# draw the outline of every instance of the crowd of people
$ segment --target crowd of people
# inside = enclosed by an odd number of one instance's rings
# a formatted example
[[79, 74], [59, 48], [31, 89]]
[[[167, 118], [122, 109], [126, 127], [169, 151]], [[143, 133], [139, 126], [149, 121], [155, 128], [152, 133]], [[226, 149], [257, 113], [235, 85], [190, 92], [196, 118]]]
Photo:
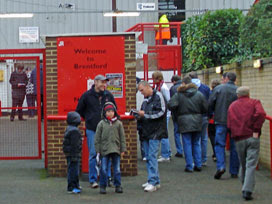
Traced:
[[[255, 182], [254, 175], [259, 156], [261, 130], [266, 114], [259, 100], [250, 98], [250, 91], [248, 87], [244, 86], [238, 88], [235, 84], [236, 80], [236, 74], [232, 72], [224, 73], [221, 82], [217, 79], [212, 80], [211, 89], [199, 80], [196, 72], [187, 73], [182, 79], [179, 75], [174, 75], [171, 80], [173, 85], [169, 90], [165, 83], [161, 72], [157, 71], [152, 74], [153, 82], [153, 87], [146, 81], [137, 80], [137, 89], [144, 97], [140, 110], [136, 114], [138, 135], [140, 139], [142, 158], [146, 161], [147, 175], [147, 182], [142, 185], [145, 192], [154, 192], [161, 187], [159, 173], [158, 162], [170, 162], [172, 154], [168, 134], [168, 125], [171, 114], [174, 126], [174, 136], [176, 148], [175, 156], [180, 158], [185, 157], [186, 165], [184, 171], [190, 173], [201, 172], [203, 167], [207, 165], [207, 142], [209, 136], [213, 150], [212, 158], [216, 163], [216, 171], [213, 179], [220, 179], [226, 170], [225, 151], [227, 137], [230, 138], [230, 166], [229, 171], [232, 178], [238, 178], [238, 172], [242, 183], [242, 195], [245, 200], [251, 200]], [[78, 182], [78, 172], [80, 145], [73, 146], [71, 129], [75, 129], [75, 136], [79, 132], [76, 126], [80, 123], [74, 123], [73, 128], [70, 127], [69, 114], [78, 114], [85, 119], [86, 130], [89, 152], [89, 181], [92, 188], [98, 188], [98, 184], [96, 167], [97, 162], [101, 162], [100, 171], [100, 193], [105, 195], [111, 173], [111, 160], [113, 166], [115, 192], [122, 193], [120, 170], [120, 156], [124, 154], [126, 150], [123, 126], [116, 111], [116, 105], [113, 95], [105, 89], [107, 80], [103, 75], [97, 75], [94, 80], [94, 86], [82, 95], [77, 105], [76, 112], [68, 113], [68, 125], [63, 144], [64, 151], [67, 157], [68, 169], [68, 185], [67, 189], [69, 193], [79, 193], [81, 188]], [[161, 144], [161, 152], [159, 157], [159, 148]], [[74, 148], [67, 148], [70, 144]], [[99, 160], [97, 161], [97, 154], [99, 154]], [[209, 124], [209, 119], [214, 122]], [[79, 142], [82, 137], [77, 137]], [[68, 149], [76, 154], [71, 154]]]

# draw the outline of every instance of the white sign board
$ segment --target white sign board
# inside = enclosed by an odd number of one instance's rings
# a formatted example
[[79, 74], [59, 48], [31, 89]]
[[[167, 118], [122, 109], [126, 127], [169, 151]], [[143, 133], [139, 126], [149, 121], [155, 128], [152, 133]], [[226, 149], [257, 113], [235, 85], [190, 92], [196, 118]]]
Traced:
[[155, 3], [137, 3], [137, 10], [146, 11], [155, 10]]
[[39, 43], [39, 28], [37, 27], [19, 27], [19, 43]]

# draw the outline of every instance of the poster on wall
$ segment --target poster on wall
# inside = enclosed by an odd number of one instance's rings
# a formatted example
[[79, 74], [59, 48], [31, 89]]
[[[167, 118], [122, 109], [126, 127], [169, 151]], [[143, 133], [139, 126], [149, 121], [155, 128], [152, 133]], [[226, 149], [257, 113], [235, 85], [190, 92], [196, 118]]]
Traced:
[[65, 37], [57, 37], [57, 52], [58, 84], [58, 111], [59, 115], [65, 115], [70, 111], [75, 111], [79, 99], [84, 92], [91, 89], [94, 84], [94, 79], [96, 75], [101, 74], [109, 78], [110, 78], [106, 88], [114, 95], [117, 105], [119, 114], [124, 114], [126, 105], [125, 96], [125, 65], [124, 42], [124, 36], [87, 36]]
[[107, 90], [111, 92], [113, 94], [114, 98], [122, 98], [123, 96], [123, 75], [122, 73], [118, 73], [114, 74], [115, 73], [108, 73], [110, 74], [106, 74], [106, 78], [110, 80], [107, 83]]

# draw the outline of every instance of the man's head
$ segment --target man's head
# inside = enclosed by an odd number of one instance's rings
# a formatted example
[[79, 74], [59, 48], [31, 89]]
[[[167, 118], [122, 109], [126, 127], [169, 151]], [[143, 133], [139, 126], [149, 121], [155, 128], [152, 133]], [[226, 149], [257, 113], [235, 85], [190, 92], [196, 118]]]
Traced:
[[181, 77], [178, 75], [173, 75], [171, 79], [171, 81], [173, 84], [177, 84], [175, 83], [181, 80]]
[[103, 91], [105, 90], [108, 79], [102, 75], [97, 75], [94, 80], [95, 88], [96, 91], [98, 92]]
[[198, 77], [197, 72], [192, 71], [192, 73], [191, 71], [188, 75], [192, 78], [190, 79], [197, 79]]
[[239, 87], [236, 91], [236, 95], [237, 93], [238, 98], [243, 97], [249, 97], [250, 93], [250, 91], [249, 87], [245, 86], [243, 86]]
[[20, 64], [19, 64], [15, 67], [17, 67], [18, 72], [21, 72], [19, 73], [23, 72], [24, 68], [24, 65]]
[[228, 72], [226, 77], [228, 81], [235, 82], [236, 80], [236, 74], [233, 72]]
[[221, 82], [223, 84], [227, 83], [227, 76], [228, 72], [224, 72], [222, 75]]
[[153, 94], [153, 90], [150, 85], [147, 81], [141, 81], [140, 83], [139, 81], [138, 88], [138, 89], [144, 97], [148, 97], [152, 95]]
[[153, 71], [152, 78], [154, 83], [158, 83], [163, 80], [164, 80], [163, 75], [160, 71], [155, 71], [154, 73]]
[[213, 79], [211, 82], [211, 88], [212, 90], [217, 86], [221, 84], [220, 81], [220, 79]]
[[182, 80], [182, 84], [184, 85], [192, 83], [191, 77], [189, 75], [185, 76]]

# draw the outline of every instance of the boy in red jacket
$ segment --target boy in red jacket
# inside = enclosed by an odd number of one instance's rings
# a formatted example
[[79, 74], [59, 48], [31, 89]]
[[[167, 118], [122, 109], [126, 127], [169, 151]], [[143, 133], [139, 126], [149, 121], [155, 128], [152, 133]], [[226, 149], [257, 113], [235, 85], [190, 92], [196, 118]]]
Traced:
[[242, 190], [242, 195], [245, 200], [253, 200], [252, 194], [255, 184], [255, 171], [258, 161], [260, 146], [260, 141], [261, 129], [265, 119], [266, 114], [264, 110], [260, 101], [249, 97], [249, 87], [243, 86], [238, 88], [236, 92], [239, 99], [231, 104], [228, 110], [228, 127], [231, 132], [231, 136], [235, 141], [238, 155], [240, 162], [240, 178], [243, 185]]

